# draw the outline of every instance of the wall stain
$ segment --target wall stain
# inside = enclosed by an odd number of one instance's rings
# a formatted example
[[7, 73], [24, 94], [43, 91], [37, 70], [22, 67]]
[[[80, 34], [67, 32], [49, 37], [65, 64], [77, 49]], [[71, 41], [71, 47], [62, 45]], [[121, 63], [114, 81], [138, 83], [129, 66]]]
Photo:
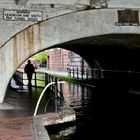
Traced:
[[41, 51], [43, 49], [42, 44], [42, 39], [41, 30], [41, 26], [42, 25], [38, 24], [38, 46], [40, 49]]
[[26, 50], [27, 48], [30, 56], [34, 54], [34, 33], [33, 26], [32, 26], [27, 29], [26, 30], [26, 36], [25, 43], [27, 40], [27, 45], [26, 43], [27, 47]]
[[13, 67], [16, 68], [18, 67], [18, 54], [17, 41], [17, 37], [15, 35], [12, 40], [13, 42], [12, 41], [13, 46], [12, 44], [13, 48]]

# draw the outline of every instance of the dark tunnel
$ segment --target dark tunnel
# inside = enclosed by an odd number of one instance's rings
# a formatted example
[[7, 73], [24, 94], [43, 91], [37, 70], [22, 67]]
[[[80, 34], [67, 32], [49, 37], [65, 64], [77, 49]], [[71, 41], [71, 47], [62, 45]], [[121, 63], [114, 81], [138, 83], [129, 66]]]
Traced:
[[67, 43], [61, 44], [59, 47], [70, 50], [78, 54], [82, 57], [88, 62], [91, 67], [93, 67], [94, 63], [94, 60], [97, 60], [103, 68], [103, 69], [108, 70], [123, 70], [140, 71], [140, 35], [135, 35], [117, 34], [113, 34], [115, 35], [110, 35], [98, 36], [94, 37], [86, 38], [81, 39], [72, 41]]

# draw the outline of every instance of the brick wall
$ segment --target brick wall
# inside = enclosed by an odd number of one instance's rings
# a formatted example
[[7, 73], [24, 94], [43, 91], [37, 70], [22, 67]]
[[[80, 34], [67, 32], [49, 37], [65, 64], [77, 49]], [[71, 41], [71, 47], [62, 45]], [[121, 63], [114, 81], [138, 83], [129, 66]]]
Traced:
[[73, 52], [63, 49], [58, 48], [52, 49], [48, 50], [48, 56], [47, 65], [47, 69], [52, 70], [68, 71], [67, 70], [68, 67], [72, 68], [77, 69], [77, 68], [82, 69], [82, 67], [89, 67], [87, 63], [78, 55]]

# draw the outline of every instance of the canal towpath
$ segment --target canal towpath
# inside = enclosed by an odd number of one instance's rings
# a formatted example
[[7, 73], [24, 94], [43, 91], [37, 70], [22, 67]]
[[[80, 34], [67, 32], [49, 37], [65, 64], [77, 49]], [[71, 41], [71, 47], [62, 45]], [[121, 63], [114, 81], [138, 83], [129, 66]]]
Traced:
[[[24, 87], [24, 88], [23, 92], [16, 92], [18, 91], [11, 89], [10, 86], [7, 90], [7, 94], [3, 103], [1, 104], [0, 105], [0, 140], [38, 140], [41, 134], [41, 140], [45, 139], [49, 140], [49, 135], [48, 137], [47, 131], [44, 130], [44, 126], [42, 125], [41, 124], [37, 118], [33, 117], [34, 107], [33, 103], [29, 96], [27, 87]], [[33, 91], [37, 91], [34, 89], [33, 87]], [[39, 88], [38, 90], [40, 90]]]
[[[46, 132], [42, 123], [41, 125], [41, 119], [37, 117], [33, 117], [33, 114], [35, 107], [29, 95], [28, 87], [26, 86], [18, 89], [18, 93], [17, 90], [14, 90], [9, 87], [8, 87], [6, 96], [4, 101], [1, 105], [0, 103], [0, 140], [48, 140], [50, 139], [48, 135], [47, 130]], [[48, 71], [52, 74], [53, 73], [66, 76], [67, 74], [68, 73], [64, 72]], [[41, 90], [32, 88], [32, 91], [35, 92], [41, 92]], [[43, 70], [44, 69], [40, 70], [42, 72]], [[45, 69], [44, 72], [46, 72]]]

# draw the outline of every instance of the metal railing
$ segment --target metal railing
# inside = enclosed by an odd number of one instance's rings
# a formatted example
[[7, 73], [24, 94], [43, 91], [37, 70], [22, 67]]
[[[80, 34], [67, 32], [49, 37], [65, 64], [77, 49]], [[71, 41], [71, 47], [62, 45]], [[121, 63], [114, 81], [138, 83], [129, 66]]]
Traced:
[[[65, 81], [52, 82], [46, 85], [46, 87], [43, 89], [42, 93], [40, 94], [40, 96], [37, 102], [36, 107], [35, 107], [34, 116], [36, 116], [38, 110], [38, 108], [41, 101], [41, 100], [46, 90], [47, 90], [48, 87], [50, 87], [50, 86], [55, 84], [57, 86], [57, 84], [65, 83]], [[57, 89], [57, 87], [56, 88]], [[57, 92], [57, 91], [56, 92]], [[57, 93], [56, 93], [57, 94]], [[57, 95], [56, 96], [57, 96]]]
[[[47, 73], [39, 72], [35, 72], [33, 73], [32, 82], [32, 86], [36, 88], [38, 87], [42, 87], [42, 88], [46, 86], [47, 81], [48, 77], [48, 74]], [[26, 73], [25, 73], [21, 71], [16, 71], [14, 75], [14, 76], [18, 82], [22, 84], [23, 85], [28, 85], [28, 81]]]
[[[103, 71], [102, 69], [92, 69], [86, 68], [81, 70], [80, 68], [68, 68], [68, 72], [69, 76], [74, 78], [77, 79], [87, 80], [88, 79], [100, 79], [104, 78]], [[39, 87], [45, 88], [46, 84], [51, 82], [54, 81], [54, 76], [50, 75], [46, 72], [47, 73], [41, 72], [34, 72], [32, 79], [32, 86], [36, 88]], [[27, 74], [22, 71], [18, 71], [18, 69], [15, 73], [16, 80], [19, 80], [17, 81], [21, 83], [21, 84], [26, 86], [27, 84], [28, 86]]]
[[[139, 71], [121, 70], [112, 70], [96, 69], [84, 68], [86, 69], [74, 68], [68, 68], [68, 72], [69, 76], [75, 78], [73, 79], [90, 80], [99, 79], [97, 80], [104, 79], [108, 79], [112, 78], [116, 79], [121, 78], [128, 78], [129, 76], [129, 79], [140, 79], [140, 73]], [[44, 88], [48, 82], [49, 83], [55, 81], [55, 76], [51, 75], [47, 74], [49, 73], [39, 72], [35, 72], [33, 75], [32, 82], [32, 86], [36, 88], [39, 87], [40, 87]], [[16, 71], [15, 76], [16, 78], [21, 84], [26, 85], [28, 84], [28, 82], [27, 78], [26, 73], [25, 73], [21, 71]]]
[[86, 79], [84, 80], [91, 79], [100, 79], [104, 78], [103, 71], [105, 70], [101, 69], [98, 69], [84, 68], [83, 69], [79, 68], [68, 68], [68, 70], [69, 76], [77, 79], [84, 79], [82, 80]]

